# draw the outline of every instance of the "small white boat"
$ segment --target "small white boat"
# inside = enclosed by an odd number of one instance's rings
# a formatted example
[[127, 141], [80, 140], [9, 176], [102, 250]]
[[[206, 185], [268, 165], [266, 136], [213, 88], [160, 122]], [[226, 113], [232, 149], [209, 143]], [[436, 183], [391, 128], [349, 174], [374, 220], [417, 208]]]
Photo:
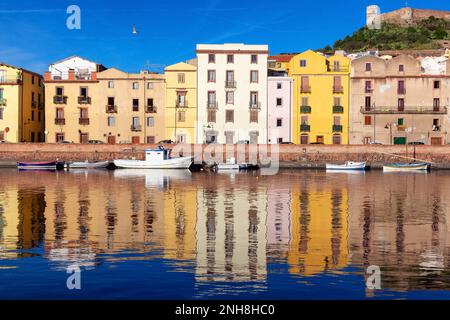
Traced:
[[366, 162], [356, 162], [348, 161], [344, 164], [326, 164], [326, 169], [335, 171], [336, 170], [365, 170], [366, 166]]
[[158, 148], [160, 149], [145, 150], [145, 160], [127, 160], [123, 159], [119, 160], [114, 160], [114, 164], [119, 168], [132, 169], [188, 169], [191, 165], [193, 161], [193, 157], [187, 157], [171, 158], [169, 155], [169, 150], [162, 147]]
[[232, 157], [225, 163], [220, 163], [215, 165], [215, 169], [218, 171], [231, 170], [237, 171], [241, 170], [245, 170], [251, 168], [252, 166], [251, 164], [245, 163], [239, 163], [241, 164], [236, 163], [236, 159], [233, 157]]
[[386, 172], [426, 172], [429, 168], [429, 163], [420, 162], [418, 163], [411, 163], [407, 164], [397, 163], [387, 164], [383, 165], [383, 171]]
[[110, 163], [109, 161], [105, 161], [93, 162], [86, 161], [84, 162], [74, 162], [66, 163], [66, 168], [69, 169], [92, 169], [107, 168]]

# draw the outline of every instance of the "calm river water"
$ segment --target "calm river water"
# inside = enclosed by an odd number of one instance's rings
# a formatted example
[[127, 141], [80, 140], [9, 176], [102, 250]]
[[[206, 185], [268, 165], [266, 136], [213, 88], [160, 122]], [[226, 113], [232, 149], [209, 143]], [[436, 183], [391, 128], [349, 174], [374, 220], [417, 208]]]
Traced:
[[[191, 173], [187, 171], [136, 171], [130, 170], [75, 172], [21, 172], [0, 169], [0, 298], [67, 299], [337, 299], [450, 298], [450, 172], [434, 172], [427, 174], [384, 174], [378, 171], [358, 174], [328, 173], [317, 171], [282, 171], [276, 176], [261, 176], [256, 172], [241, 174]], [[368, 266], [380, 266], [381, 289], [374, 290], [366, 288]], [[80, 267], [81, 290], [69, 290], [66, 284], [68, 267]]]

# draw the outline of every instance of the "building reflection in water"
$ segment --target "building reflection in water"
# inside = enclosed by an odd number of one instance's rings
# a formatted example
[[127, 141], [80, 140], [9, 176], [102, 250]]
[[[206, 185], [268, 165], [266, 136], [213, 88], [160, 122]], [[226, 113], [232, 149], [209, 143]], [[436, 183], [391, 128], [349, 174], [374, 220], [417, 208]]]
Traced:
[[364, 287], [365, 268], [373, 264], [382, 267], [382, 288], [398, 291], [417, 289], [448, 289], [449, 238], [448, 233], [450, 178], [449, 174], [409, 175], [390, 175], [377, 172], [353, 175], [308, 171], [283, 171], [275, 176], [259, 176], [255, 173], [234, 175], [192, 174], [187, 171], [150, 171], [128, 170], [81, 172], [19, 172], [4, 169], [0, 174], [0, 259], [11, 259], [38, 254], [34, 249], [42, 246], [53, 268], [62, 269], [73, 263], [92, 269], [100, 262], [114, 263], [127, 259], [143, 259], [164, 258], [173, 270], [193, 271], [199, 295], [242, 290], [258, 292], [268, 289], [268, 265], [287, 265], [290, 276], [312, 280], [310, 276], [328, 272], [351, 272], [345, 267], [356, 266]]

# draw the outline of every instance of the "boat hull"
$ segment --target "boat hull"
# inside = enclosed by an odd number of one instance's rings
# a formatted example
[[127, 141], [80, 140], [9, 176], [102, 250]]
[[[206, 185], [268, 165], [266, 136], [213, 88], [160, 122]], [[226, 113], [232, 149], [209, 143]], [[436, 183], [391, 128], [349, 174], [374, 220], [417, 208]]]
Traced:
[[182, 157], [180, 158], [174, 158], [165, 160], [157, 161], [152, 161], [130, 160], [114, 160], [114, 165], [119, 168], [126, 169], [188, 169], [192, 163], [194, 157]]
[[16, 167], [20, 170], [57, 170], [61, 164], [61, 163], [54, 161], [50, 162], [18, 162]]
[[70, 169], [91, 169], [106, 168], [110, 165], [109, 161], [102, 161], [100, 162], [75, 162], [69, 163], [65, 166]]
[[426, 172], [429, 168], [429, 164], [425, 163], [418, 163], [416, 164], [387, 164], [383, 166], [383, 171], [386, 172]]
[[326, 164], [326, 168], [327, 170], [338, 171], [350, 171], [365, 170], [366, 168], [366, 162], [346, 162], [348, 163], [342, 165], [336, 164]]

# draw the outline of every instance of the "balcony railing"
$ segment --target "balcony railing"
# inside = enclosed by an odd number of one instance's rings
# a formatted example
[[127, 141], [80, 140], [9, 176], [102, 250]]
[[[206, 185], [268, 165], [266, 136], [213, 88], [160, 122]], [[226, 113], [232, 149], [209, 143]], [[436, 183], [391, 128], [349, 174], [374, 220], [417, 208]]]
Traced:
[[235, 89], [236, 87], [236, 81], [230, 80], [232, 81], [227, 80], [226, 82], [225, 80], [225, 86], [226, 88]]
[[366, 87], [365, 89], [365, 93], [372, 93], [373, 92], [373, 88], [369, 87]]
[[138, 132], [138, 131], [142, 131], [142, 126], [140, 125], [136, 125], [132, 124], [131, 127], [131, 131]]
[[59, 95], [55, 95], [53, 100], [54, 102], [54, 104], [66, 104], [67, 102], [67, 96]]
[[310, 132], [311, 128], [310, 125], [306, 124], [302, 124], [300, 127], [300, 131], [303, 132]]
[[333, 106], [333, 113], [343, 113], [344, 111], [344, 107], [342, 106]]
[[91, 97], [85, 96], [79, 96], [78, 99], [78, 104], [91, 104]]
[[90, 121], [89, 122], [89, 118], [79, 118], [79, 124], [82, 125], [89, 125]]
[[332, 127], [332, 131], [335, 132], [343, 132], [343, 126], [341, 125], [333, 125]]
[[39, 110], [43, 110], [45, 107], [45, 106], [44, 102], [40, 101], [38, 103], [38, 108]]
[[405, 107], [391, 106], [381, 106], [377, 107], [361, 107], [360, 109], [362, 114], [447, 114], [447, 107], [420, 106], [409, 106]]
[[0, 84], [18, 84], [22, 83], [22, 81], [19, 77], [15, 76], [2, 76], [4, 77], [0, 77]]
[[106, 108], [106, 113], [117, 113], [117, 106], [115, 105], [107, 105]]
[[65, 118], [55, 118], [55, 125], [65, 125]]
[[311, 113], [311, 106], [300, 106], [300, 112], [303, 113]]
[[406, 94], [406, 88], [398, 87], [397, 91], [399, 95], [400, 94], [402, 95]]
[[0, 100], [0, 106], [6, 106], [7, 104], [7, 99], [3, 98], [1, 99]]
[[207, 108], [210, 109], [216, 109], [218, 108], [218, 104], [217, 101], [208, 101], [207, 104]]
[[343, 86], [333, 86], [333, 93], [343, 93], [344, 89], [343, 91]]
[[186, 100], [182, 101], [176, 100], [176, 107], [181, 108], [189, 107], [188, 106], [188, 101]]
[[157, 113], [157, 107], [155, 106], [147, 106], [145, 110], [146, 113]]
[[303, 93], [311, 93], [311, 86], [303, 85], [302, 85], [300, 90], [302, 94]]
[[261, 102], [259, 101], [250, 101], [249, 106], [250, 109], [259, 109], [257, 110], [261, 109]]

